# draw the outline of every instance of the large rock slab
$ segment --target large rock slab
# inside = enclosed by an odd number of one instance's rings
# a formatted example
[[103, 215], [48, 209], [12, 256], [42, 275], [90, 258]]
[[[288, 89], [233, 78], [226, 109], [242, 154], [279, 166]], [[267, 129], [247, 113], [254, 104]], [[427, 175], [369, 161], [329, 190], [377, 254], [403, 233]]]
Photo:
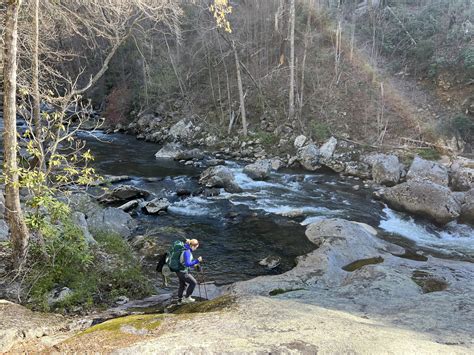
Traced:
[[320, 168], [319, 160], [320, 158], [320, 152], [318, 148], [315, 144], [308, 144], [298, 150], [298, 160], [301, 165], [306, 169], [310, 171], [315, 171]]
[[266, 160], [259, 160], [252, 164], [250, 164], [244, 167], [243, 172], [248, 175], [248, 176], [254, 180], [264, 180], [268, 178], [271, 172], [272, 168], [272, 162], [269, 160], [264, 159]]
[[68, 328], [68, 319], [64, 317], [57, 315], [34, 312], [20, 305], [10, 302], [4, 300], [0, 300], [0, 353], [16, 350], [14, 353], [23, 353], [24, 351], [21, 347], [17, 347], [20, 343], [27, 342], [42, 337], [59, 333], [61, 329]]
[[399, 182], [401, 173], [401, 166], [398, 157], [394, 155], [386, 155], [384, 154], [379, 156], [372, 166], [372, 177], [376, 183], [388, 186], [394, 186]]
[[426, 160], [416, 156], [413, 161], [409, 169], [406, 177], [407, 181], [413, 180], [424, 181], [428, 181], [444, 186], [448, 186], [449, 178], [448, 169], [444, 166], [438, 163], [431, 161]]
[[97, 211], [94, 213], [87, 219], [88, 229], [91, 233], [115, 233], [125, 238], [129, 238], [136, 227], [136, 223], [129, 214], [117, 208], [108, 207], [102, 210]]
[[211, 167], [205, 170], [201, 175], [199, 181], [200, 184], [210, 188], [224, 188], [228, 192], [233, 193], [242, 191], [235, 181], [234, 175], [230, 169], [224, 166], [218, 165], [220, 166]]
[[398, 210], [405, 211], [428, 218], [438, 224], [445, 224], [458, 218], [461, 212], [461, 206], [458, 200], [448, 188], [431, 182], [423, 181], [411, 180], [407, 182], [384, 190], [380, 192], [380, 196], [393, 208]]

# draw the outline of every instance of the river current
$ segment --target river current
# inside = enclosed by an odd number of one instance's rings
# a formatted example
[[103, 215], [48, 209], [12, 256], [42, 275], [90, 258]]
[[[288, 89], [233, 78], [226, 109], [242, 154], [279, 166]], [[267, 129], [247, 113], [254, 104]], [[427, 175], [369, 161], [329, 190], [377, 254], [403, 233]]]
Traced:
[[[390, 209], [384, 203], [372, 199], [372, 190], [363, 188], [362, 182], [352, 178], [341, 178], [338, 174], [286, 170], [272, 174], [267, 181], [254, 181], [242, 172], [244, 164], [229, 160], [225, 163], [233, 172], [237, 182], [244, 192], [233, 194], [224, 192], [214, 197], [197, 196], [182, 198], [177, 196], [176, 191], [183, 188], [191, 190], [198, 188], [197, 178], [203, 169], [185, 166], [172, 160], [158, 160], [154, 157], [159, 145], [136, 140], [133, 136], [83, 132], [80, 137], [86, 140], [95, 157], [94, 165], [100, 174], [127, 175], [133, 178], [125, 183], [146, 189], [160, 197], [167, 197], [171, 203], [167, 215], [151, 216], [139, 213], [135, 217], [139, 223], [139, 233], [155, 237], [164, 249], [175, 239], [185, 238], [198, 238], [202, 244], [196, 255], [202, 255], [207, 262], [208, 277], [218, 284], [223, 284], [251, 278], [260, 275], [285, 271], [295, 266], [295, 258], [315, 249], [304, 235], [306, 225], [324, 218], [341, 218], [366, 223], [377, 229], [379, 237], [403, 246], [413, 252], [445, 258], [474, 261], [474, 231], [472, 227], [454, 222], [440, 228], [423, 219]], [[278, 256], [282, 260], [279, 269], [270, 270], [258, 265], [258, 261], [270, 255]], [[281, 216], [296, 211], [302, 216], [291, 218]], [[361, 189], [355, 190], [353, 185], [361, 185]]]

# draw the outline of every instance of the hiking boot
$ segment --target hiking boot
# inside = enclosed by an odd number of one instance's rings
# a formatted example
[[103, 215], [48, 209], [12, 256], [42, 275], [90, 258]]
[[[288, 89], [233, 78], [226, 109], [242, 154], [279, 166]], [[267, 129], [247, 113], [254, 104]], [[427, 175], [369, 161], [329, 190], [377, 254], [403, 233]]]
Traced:
[[186, 304], [195, 302], [195, 299], [190, 296], [188, 297], [184, 297], [182, 301], [182, 304]]

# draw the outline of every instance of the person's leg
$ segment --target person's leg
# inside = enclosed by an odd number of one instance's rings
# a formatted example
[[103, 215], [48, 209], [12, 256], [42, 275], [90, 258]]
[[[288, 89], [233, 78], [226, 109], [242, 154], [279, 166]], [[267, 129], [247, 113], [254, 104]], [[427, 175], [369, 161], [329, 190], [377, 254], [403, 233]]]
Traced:
[[182, 272], [176, 272], [177, 275], [179, 280], [178, 297], [179, 301], [180, 299], [181, 301], [183, 294], [186, 284], [186, 274]]
[[191, 274], [187, 273], [185, 276], [186, 283], [188, 283], [188, 286], [186, 292], [186, 297], [190, 297], [192, 294], [194, 290], [196, 285], [197, 285], [197, 281], [195, 279]]

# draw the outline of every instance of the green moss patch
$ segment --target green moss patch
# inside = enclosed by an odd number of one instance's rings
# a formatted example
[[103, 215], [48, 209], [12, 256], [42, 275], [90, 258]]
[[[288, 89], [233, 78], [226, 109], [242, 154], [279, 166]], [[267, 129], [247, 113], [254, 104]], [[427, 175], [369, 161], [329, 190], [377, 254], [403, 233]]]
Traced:
[[212, 300], [187, 304], [179, 307], [172, 313], [179, 314], [202, 313], [214, 312], [223, 310], [229, 308], [234, 305], [235, 305], [236, 301], [236, 297], [229, 295], [226, 295], [219, 297]]
[[412, 274], [412, 280], [418, 285], [422, 288], [423, 293], [439, 292], [444, 290], [448, 288], [449, 284], [443, 279], [437, 277], [427, 272], [420, 270], [415, 270]]
[[167, 315], [147, 314], [149, 315], [134, 315], [112, 319], [102, 323], [96, 325], [89, 328], [81, 333], [80, 335], [88, 334], [99, 331], [108, 331], [113, 332], [120, 331], [121, 327], [125, 326], [129, 326], [139, 330], [144, 330], [151, 331], [157, 329], [161, 324], [163, 320]]
[[382, 263], [385, 260], [381, 257], [375, 257], [373, 258], [361, 259], [353, 262], [342, 267], [342, 269], [346, 271], [351, 272], [355, 271], [367, 265], [376, 264]]

